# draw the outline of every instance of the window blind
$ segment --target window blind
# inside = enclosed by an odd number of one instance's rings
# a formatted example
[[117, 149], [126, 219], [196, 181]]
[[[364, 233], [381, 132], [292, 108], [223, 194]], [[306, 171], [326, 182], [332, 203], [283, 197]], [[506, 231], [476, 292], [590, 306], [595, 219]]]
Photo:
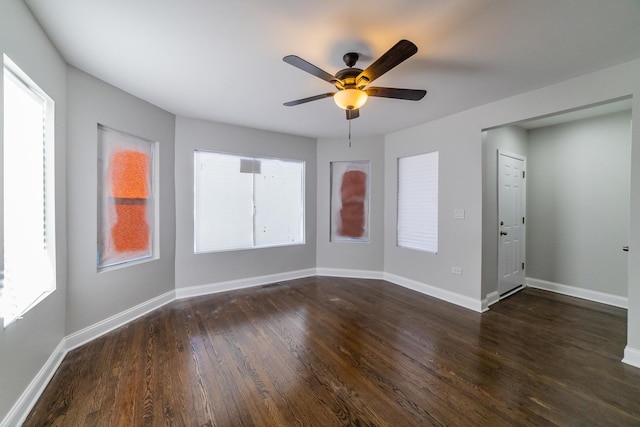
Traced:
[[397, 216], [397, 246], [437, 253], [438, 245], [438, 151], [429, 153], [399, 158], [398, 163], [398, 193]]
[[52, 220], [53, 211], [46, 206], [53, 206], [53, 194], [48, 194], [47, 188], [52, 188], [53, 178], [53, 166], [45, 154], [54, 147], [48, 147], [46, 129], [54, 124], [48, 122], [48, 108], [53, 108], [53, 101], [27, 79], [19, 76], [20, 70], [6, 58], [3, 77], [4, 87], [3, 202], [3, 249], [1, 314], [6, 326], [24, 313], [55, 288], [55, 244]]

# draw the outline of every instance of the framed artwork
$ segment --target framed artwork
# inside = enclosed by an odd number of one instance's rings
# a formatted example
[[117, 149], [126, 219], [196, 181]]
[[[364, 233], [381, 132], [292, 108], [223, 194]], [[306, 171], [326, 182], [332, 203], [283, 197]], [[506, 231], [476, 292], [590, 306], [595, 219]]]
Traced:
[[337, 161], [331, 163], [331, 234], [330, 238], [332, 242], [346, 241], [351, 242], [369, 242], [369, 213], [370, 161]]

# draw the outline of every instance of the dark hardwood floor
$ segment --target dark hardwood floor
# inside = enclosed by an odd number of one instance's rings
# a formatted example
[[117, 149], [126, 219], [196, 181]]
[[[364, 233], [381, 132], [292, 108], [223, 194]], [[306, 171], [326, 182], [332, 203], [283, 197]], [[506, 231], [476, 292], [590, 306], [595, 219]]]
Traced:
[[492, 306], [490, 312], [479, 314], [382, 281], [315, 277], [273, 285], [177, 301], [69, 353], [27, 419], [26, 426], [353, 426], [409, 426], [596, 425], [617, 426], [640, 425], [640, 369], [620, 363], [626, 339], [626, 310], [532, 289], [524, 290]]

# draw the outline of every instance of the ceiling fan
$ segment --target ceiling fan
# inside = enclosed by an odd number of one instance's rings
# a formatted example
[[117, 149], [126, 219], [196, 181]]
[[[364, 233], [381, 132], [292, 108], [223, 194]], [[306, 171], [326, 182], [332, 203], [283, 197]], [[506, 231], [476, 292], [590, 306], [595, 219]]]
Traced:
[[359, 108], [365, 104], [369, 96], [417, 101], [422, 99], [426, 94], [425, 90], [379, 87], [367, 86], [372, 82], [416, 53], [418, 49], [415, 44], [407, 40], [401, 40], [364, 70], [354, 67], [359, 58], [359, 54], [352, 52], [347, 53], [342, 57], [347, 67], [339, 71], [334, 76], [310, 63], [295, 55], [284, 56], [283, 61], [313, 75], [322, 79], [335, 86], [337, 92], [329, 92], [284, 103], [285, 106], [293, 106], [329, 97], [333, 97], [336, 104], [346, 110], [346, 117], [348, 121], [359, 117]]

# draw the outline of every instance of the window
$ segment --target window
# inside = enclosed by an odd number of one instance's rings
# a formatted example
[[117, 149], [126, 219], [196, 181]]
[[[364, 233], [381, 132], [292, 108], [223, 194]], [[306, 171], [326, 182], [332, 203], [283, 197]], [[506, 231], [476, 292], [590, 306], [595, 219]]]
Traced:
[[4, 95], [3, 164], [3, 177], [2, 270], [3, 276], [0, 282], [0, 312], [5, 327], [11, 323], [56, 289], [54, 174], [54, 102], [23, 73], [8, 57], [4, 56], [3, 79]]
[[398, 158], [398, 195], [397, 218], [397, 246], [437, 253], [438, 245], [438, 151], [424, 154]]
[[154, 252], [155, 204], [153, 179], [155, 143], [141, 138], [107, 128], [99, 125], [98, 132], [98, 269], [134, 261], [153, 258]]
[[194, 206], [195, 219], [194, 236], [194, 249], [197, 253], [285, 245], [304, 244], [304, 162], [300, 161], [249, 157], [196, 150], [194, 157], [194, 185], [195, 189]]

